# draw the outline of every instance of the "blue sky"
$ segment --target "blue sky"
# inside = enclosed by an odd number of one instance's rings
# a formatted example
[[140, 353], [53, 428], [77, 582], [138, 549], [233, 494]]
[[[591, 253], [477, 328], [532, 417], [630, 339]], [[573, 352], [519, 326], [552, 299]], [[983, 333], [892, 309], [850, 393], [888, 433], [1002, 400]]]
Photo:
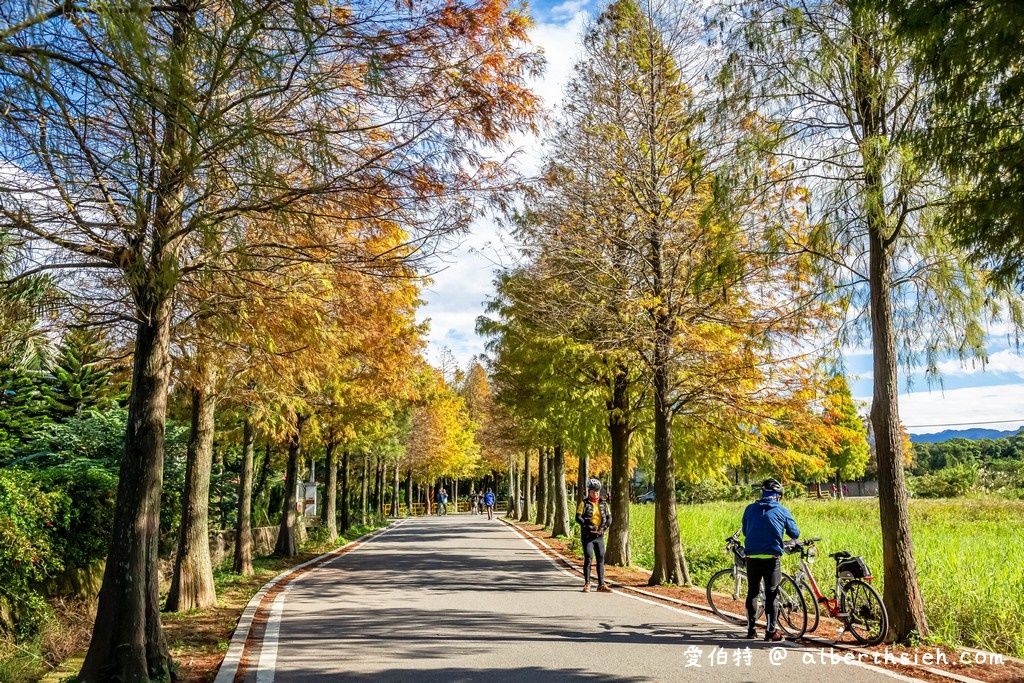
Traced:
[[[1024, 424], [1024, 357], [1014, 351], [1004, 334], [992, 333], [988, 347], [989, 359], [987, 366], [951, 359], [940, 364], [941, 384], [928, 382], [922, 371], [902, 371], [900, 413], [903, 421], [911, 433], [928, 433], [950, 428], [984, 426], [996, 429], [1014, 429]], [[479, 220], [457, 248], [438, 265], [433, 284], [422, 295], [426, 303], [418, 317], [430, 320], [429, 361], [439, 363], [443, 347], [448, 349], [464, 368], [475, 354], [483, 353], [485, 341], [474, 334], [475, 319], [483, 313], [485, 300], [494, 292], [491, 284], [496, 270], [511, 263], [513, 258], [492, 220]], [[539, 2], [530, 5], [537, 26], [533, 32], [533, 42], [543, 50], [548, 63], [546, 75], [533, 86], [549, 106], [556, 106], [579, 48], [579, 38], [587, 12], [599, 6], [598, 0], [571, 0], [563, 3]], [[854, 396], [868, 403], [872, 392], [870, 348], [848, 349], [844, 357]], [[528, 174], [538, 166], [540, 141], [526, 137], [518, 142], [521, 169]]]

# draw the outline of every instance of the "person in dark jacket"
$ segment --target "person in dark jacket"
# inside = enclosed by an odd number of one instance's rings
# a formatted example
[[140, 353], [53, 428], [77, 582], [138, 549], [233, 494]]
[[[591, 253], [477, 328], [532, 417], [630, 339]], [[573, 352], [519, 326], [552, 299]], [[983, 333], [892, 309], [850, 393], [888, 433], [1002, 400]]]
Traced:
[[604, 535], [610, 526], [612, 520], [610, 506], [607, 501], [600, 498], [601, 484], [598, 479], [592, 478], [587, 481], [587, 498], [580, 502], [577, 510], [576, 519], [580, 526], [584, 557], [584, 577], [585, 581], [582, 592], [590, 592], [591, 561], [595, 561], [598, 580], [597, 592], [612, 592], [605, 584], [604, 569], [604, 560], [605, 550]]
[[793, 539], [799, 538], [799, 530], [790, 511], [779, 503], [784, 492], [780, 482], [774, 479], [767, 479], [762, 484], [762, 495], [759, 500], [747, 506], [742, 517], [742, 532], [745, 538], [746, 569], [748, 584], [746, 603], [748, 627], [747, 638], [757, 638], [755, 626], [756, 603], [762, 581], [765, 589], [765, 609], [767, 624], [765, 640], [776, 642], [783, 640], [783, 636], [777, 627], [777, 610], [776, 603], [781, 577], [781, 557], [783, 553], [784, 534]]

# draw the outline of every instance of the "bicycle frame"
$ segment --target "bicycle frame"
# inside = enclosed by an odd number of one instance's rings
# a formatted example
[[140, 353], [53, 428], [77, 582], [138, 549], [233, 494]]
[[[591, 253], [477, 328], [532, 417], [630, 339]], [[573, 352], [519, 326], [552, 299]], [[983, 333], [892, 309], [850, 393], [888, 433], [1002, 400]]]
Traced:
[[806, 560], [801, 553], [800, 562], [800, 571], [794, 578], [798, 586], [805, 577], [815, 599], [820, 605], [824, 605], [828, 611], [831, 617], [838, 619], [842, 618], [838, 608], [838, 599], [840, 587], [840, 579], [837, 572], [834, 589], [834, 594], [837, 598], [829, 598], [822, 593]]

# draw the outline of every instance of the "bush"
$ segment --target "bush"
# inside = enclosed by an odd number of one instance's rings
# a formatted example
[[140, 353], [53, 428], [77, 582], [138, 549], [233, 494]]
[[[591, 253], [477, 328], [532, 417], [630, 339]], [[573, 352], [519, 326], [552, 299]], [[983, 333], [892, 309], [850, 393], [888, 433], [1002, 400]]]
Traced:
[[950, 498], [963, 496], [972, 491], [978, 482], [978, 467], [961, 464], [908, 480], [908, 486], [915, 495], [925, 498]]
[[4, 625], [19, 640], [25, 639], [36, 632], [49, 613], [46, 601], [32, 586], [59, 571], [65, 566], [54, 544], [55, 527], [67, 523], [70, 501], [62, 492], [45, 492], [27, 471], [1, 469], [0, 474], [0, 600], [10, 612], [12, 623]]
[[115, 506], [118, 479], [117, 474], [101, 464], [91, 460], [77, 459], [68, 463], [41, 471], [38, 476], [44, 488], [52, 492], [63, 494], [72, 502], [64, 522], [54, 526], [54, 547], [61, 556], [66, 567], [85, 567], [106, 557], [109, 547]]
[[677, 501], [681, 503], [694, 504], [722, 501], [744, 500], [749, 498], [749, 488], [742, 486], [731, 486], [713, 478], [707, 478], [694, 482], [685, 482], [677, 487]]

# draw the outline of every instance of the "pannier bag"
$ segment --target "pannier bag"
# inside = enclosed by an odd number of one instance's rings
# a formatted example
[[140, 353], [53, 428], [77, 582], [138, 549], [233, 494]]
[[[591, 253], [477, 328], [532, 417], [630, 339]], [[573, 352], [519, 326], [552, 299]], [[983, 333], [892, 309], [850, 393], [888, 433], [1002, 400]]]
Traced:
[[838, 565], [839, 576], [846, 579], [853, 578], [863, 579], [873, 577], [862, 556], [855, 556], [842, 561]]

